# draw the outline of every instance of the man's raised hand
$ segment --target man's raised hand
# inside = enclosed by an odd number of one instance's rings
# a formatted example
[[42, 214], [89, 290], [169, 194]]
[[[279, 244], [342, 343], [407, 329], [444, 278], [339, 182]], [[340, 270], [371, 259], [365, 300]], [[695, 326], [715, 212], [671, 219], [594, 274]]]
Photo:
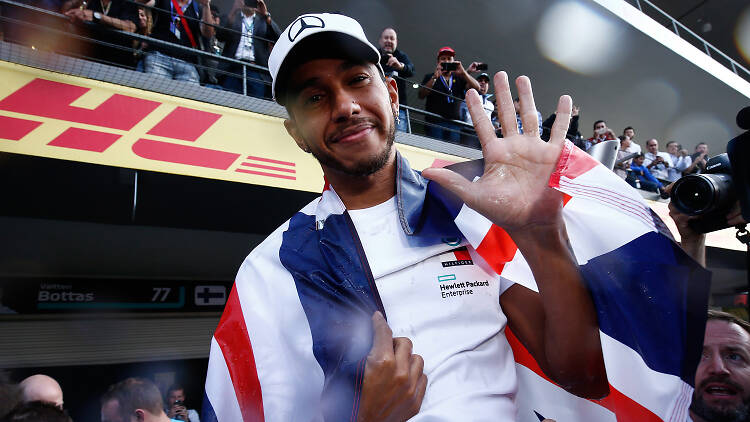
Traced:
[[373, 329], [373, 344], [370, 352], [367, 357], [362, 390], [362, 399], [357, 420], [359, 422], [389, 421], [398, 422], [407, 420], [418, 413], [426, 390], [427, 379], [423, 372], [424, 362], [421, 356], [412, 353], [412, 343], [408, 338], [402, 337], [393, 338], [391, 329], [380, 312], [376, 312], [372, 317]]
[[520, 116], [525, 133], [520, 134], [517, 127], [516, 114], [506, 72], [499, 72], [494, 77], [499, 119], [501, 123], [504, 138], [498, 139], [495, 135], [494, 129], [483, 110], [479, 96], [473, 89], [467, 92], [466, 100], [483, 152], [485, 169], [481, 178], [473, 183], [451, 170], [432, 168], [423, 170], [424, 176], [438, 183], [458, 196], [470, 207], [505, 229], [513, 236], [514, 232], [521, 233], [527, 228], [538, 226], [561, 224], [562, 195], [548, 186], [549, 179], [557, 163], [565, 138], [571, 115], [572, 99], [566, 95], [560, 97], [549, 142], [542, 141], [538, 132], [538, 119], [530, 82], [527, 77], [521, 75], [516, 81], [520, 103]]

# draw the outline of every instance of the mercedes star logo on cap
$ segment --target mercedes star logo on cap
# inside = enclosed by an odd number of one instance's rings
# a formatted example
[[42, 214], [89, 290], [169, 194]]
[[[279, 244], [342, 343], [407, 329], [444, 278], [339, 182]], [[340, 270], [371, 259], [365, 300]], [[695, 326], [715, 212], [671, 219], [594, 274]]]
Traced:
[[294, 22], [290, 25], [288, 33], [289, 41], [294, 42], [298, 37], [305, 29], [312, 28], [325, 28], [325, 23], [320, 17], [316, 16], [305, 15], [300, 17]]

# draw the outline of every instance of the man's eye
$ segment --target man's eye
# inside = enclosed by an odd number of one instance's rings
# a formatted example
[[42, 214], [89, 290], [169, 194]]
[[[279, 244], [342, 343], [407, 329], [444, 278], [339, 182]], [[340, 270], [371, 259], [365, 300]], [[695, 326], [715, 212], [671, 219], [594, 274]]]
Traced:
[[367, 80], [371, 77], [368, 75], [357, 75], [352, 79], [352, 83], [359, 83]]
[[744, 360], [743, 356], [737, 353], [730, 353], [727, 355], [727, 359], [735, 361], [744, 361]]
[[308, 105], [312, 105], [317, 103], [321, 101], [322, 97], [323, 96], [319, 94], [315, 94], [307, 97], [306, 101], [305, 99], [305, 104]]

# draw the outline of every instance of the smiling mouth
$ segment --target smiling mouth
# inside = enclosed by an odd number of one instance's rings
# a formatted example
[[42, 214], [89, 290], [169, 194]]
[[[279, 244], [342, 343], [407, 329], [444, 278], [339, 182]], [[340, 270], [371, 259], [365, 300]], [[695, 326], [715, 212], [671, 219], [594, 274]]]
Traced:
[[356, 142], [360, 140], [369, 134], [375, 128], [370, 124], [360, 124], [355, 126], [347, 128], [340, 133], [336, 135], [331, 139], [331, 143], [343, 143], [343, 144]]

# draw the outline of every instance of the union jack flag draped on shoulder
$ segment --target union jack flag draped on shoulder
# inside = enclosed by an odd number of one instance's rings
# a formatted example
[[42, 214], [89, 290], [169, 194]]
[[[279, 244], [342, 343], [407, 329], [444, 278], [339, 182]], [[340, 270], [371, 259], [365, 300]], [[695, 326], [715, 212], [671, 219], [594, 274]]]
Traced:
[[[327, 186], [321, 197], [302, 209], [252, 252], [242, 264], [224, 312], [212, 340], [202, 421], [259, 421], [356, 420], [361, 392], [364, 364], [372, 342], [371, 314], [377, 310], [384, 312], [393, 306], [382, 299], [371, 270], [382, 264], [369, 262], [351, 219], [334, 190]], [[703, 343], [710, 275], [679, 248], [661, 221], [633, 188], [567, 141], [548, 184], [564, 195], [563, 214], [571, 245], [596, 308], [610, 394], [601, 400], [587, 400], [574, 396], [551, 382], [509, 328], [498, 333], [512, 348], [518, 392], [510, 395], [517, 409], [517, 421], [538, 421], [543, 417], [563, 421], [657, 421], [684, 422], [687, 418], [695, 371]], [[455, 253], [454, 265], [477, 262], [501, 278], [536, 290], [536, 284], [526, 262], [504, 230], [490, 222], [435, 183], [428, 182], [398, 154], [397, 195], [398, 220], [405, 233], [433, 255], [444, 256], [459, 245], [468, 247]], [[457, 164], [451, 167], [471, 181], [482, 175], [482, 160]], [[434, 420], [458, 420], [441, 410], [439, 403], [427, 400], [434, 385], [429, 385], [422, 412], [438, 415]], [[431, 383], [439, 369], [425, 358], [425, 372]], [[464, 414], [459, 420], [498, 420], [496, 416]], [[407, 266], [418, 260], [409, 251], [397, 252]], [[428, 347], [415, 342], [415, 353], [430, 353]], [[381, 247], [399, 249], [399, 245], [388, 244]], [[439, 316], [441, 308], [427, 308]]]

